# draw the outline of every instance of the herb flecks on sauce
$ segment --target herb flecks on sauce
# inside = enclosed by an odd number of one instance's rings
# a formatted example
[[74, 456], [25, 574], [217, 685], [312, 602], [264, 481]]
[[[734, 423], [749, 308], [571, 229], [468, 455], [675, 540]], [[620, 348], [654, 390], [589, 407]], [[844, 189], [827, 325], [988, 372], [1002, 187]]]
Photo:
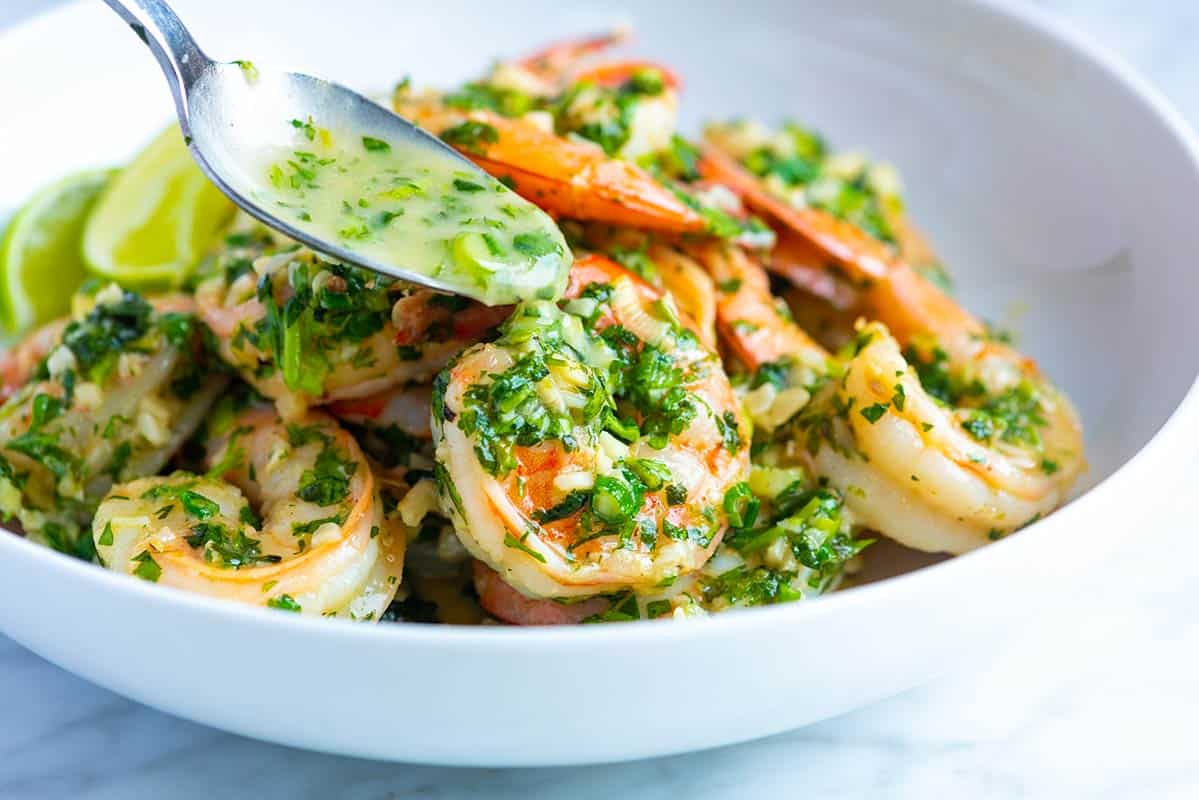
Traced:
[[398, 141], [321, 129], [311, 120], [281, 121], [280, 129], [293, 140], [263, 154], [262, 178], [256, 199], [298, 229], [374, 261], [392, 265], [436, 279], [453, 290], [494, 306], [534, 298], [554, 298], [562, 292], [571, 260], [570, 250], [551, 219], [541, 210], [508, 190], [502, 183], [462, 163], [457, 157], [436, 147], [413, 141]]

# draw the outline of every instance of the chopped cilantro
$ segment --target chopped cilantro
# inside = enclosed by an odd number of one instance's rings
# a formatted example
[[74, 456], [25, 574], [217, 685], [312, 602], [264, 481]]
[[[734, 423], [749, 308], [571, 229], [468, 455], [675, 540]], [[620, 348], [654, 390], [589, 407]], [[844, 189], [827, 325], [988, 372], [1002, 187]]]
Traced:
[[887, 411], [890, 405], [883, 403], [875, 403], [873, 405], [860, 409], [860, 413], [866, 420], [872, 424], [876, 423]]
[[472, 120], [468, 120], [442, 131], [440, 137], [446, 142], [472, 152], [481, 152], [485, 149], [484, 145], [497, 143], [499, 139], [499, 132], [493, 125]]
[[563, 500], [548, 509], [535, 511], [534, 517], [538, 523], [547, 523], [567, 518], [586, 508], [591, 497], [591, 491], [573, 490]]
[[344, 458], [342, 452], [328, 441], [318, 455], [312, 469], [305, 470], [301, 476], [300, 485], [296, 493], [300, 499], [322, 506], [329, 506], [343, 501], [349, 493], [350, 481], [359, 465]]
[[368, 152], [386, 152], [390, 151], [391, 147], [389, 143], [383, 140], [368, 136], [362, 136], [361, 140], [364, 147]]
[[302, 611], [302, 607], [291, 595], [284, 593], [272, 598], [267, 601], [267, 605], [272, 608], [290, 612], [298, 613]]
[[132, 574], [144, 580], [152, 582], [157, 582], [161, 575], [162, 569], [153, 558], [148, 550], [143, 550], [131, 560], [137, 564]]
[[520, 550], [543, 564], [547, 559], [540, 553], [525, 544], [529, 535], [528, 531], [519, 538], [514, 536], [509, 532], [505, 532], [504, 545], [510, 548]]
[[250, 537], [242, 530], [231, 531], [221, 524], [212, 522], [201, 522], [192, 526], [192, 533], [186, 537], [189, 546], [203, 550], [204, 560], [235, 569], [242, 567], [280, 562], [281, 557], [276, 555], [262, 555], [260, 541]]

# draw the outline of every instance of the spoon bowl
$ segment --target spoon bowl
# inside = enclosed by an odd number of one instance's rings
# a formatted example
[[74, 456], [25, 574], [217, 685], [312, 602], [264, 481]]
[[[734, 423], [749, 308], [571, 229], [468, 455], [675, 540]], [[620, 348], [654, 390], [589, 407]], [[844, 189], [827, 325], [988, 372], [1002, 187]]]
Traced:
[[210, 62], [186, 91], [187, 124], [183, 126], [190, 150], [203, 171], [236, 204], [264, 224], [333, 259], [355, 264], [388, 276], [451, 293], [462, 293], [459, 286], [347, 248], [336, 242], [313, 235], [274, 212], [260, 196], [262, 164], [258, 154], [278, 144], [289, 120], [316, 119], [325, 128], [354, 131], [389, 143], [405, 142], [445, 154], [460, 162], [461, 170], [488, 179], [482, 170], [435, 137], [360, 94], [338, 84], [303, 74], [258, 68], [246, 62]]
[[[168, 5], [160, 0], [105, 0], [130, 26], [155, 55], [169, 82], [183, 136], [194, 158], [207, 177], [239, 207], [269, 227], [334, 260], [360, 266], [377, 273], [444, 292], [468, 295], [489, 304], [501, 304], [528, 296], [553, 294], [563, 289], [570, 253], [550, 217], [499, 183], [455, 149], [371, 99], [337, 83], [299, 73], [259, 68], [250, 61], [218, 62], [206, 56]], [[535, 258], [523, 274], [505, 275], [487, 285], [497, 266], [493, 263], [478, 280], [465, 279], [452, 270], [418, 269], [382, 255], [387, 248], [366, 249], [316, 234], [312, 228], [278, 213], [285, 204], [274, 200], [262, 190], [267, 178], [262, 154], [279, 148], [294, 132], [291, 121], [315, 120], [321, 129], [352, 132], [354, 139], [371, 139], [406, 154], [407, 160], [441, 165], [441, 171], [490, 189], [491, 205], [503, 203], [522, 210], [526, 229], [544, 231], [555, 248], [549, 258]], [[439, 241], [422, 253], [439, 252]], [[428, 192], [436, 199], [438, 189]]]

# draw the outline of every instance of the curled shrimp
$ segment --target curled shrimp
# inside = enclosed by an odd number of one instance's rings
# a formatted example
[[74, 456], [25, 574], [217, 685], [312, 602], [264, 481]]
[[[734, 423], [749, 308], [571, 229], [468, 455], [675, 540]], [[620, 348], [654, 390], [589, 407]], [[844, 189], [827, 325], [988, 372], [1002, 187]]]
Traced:
[[704, 348], [667, 298], [609, 260], [591, 254], [575, 261], [564, 303], [532, 302], [518, 307], [496, 342], [467, 349], [438, 379], [433, 401], [437, 472], [444, 503], [466, 548], [521, 594], [531, 598], [581, 598], [620, 590], [652, 587], [702, 567], [717, 545], [726, 527], [723, 495], [748, 472], [748, 446], [734, 395], [716, 355]]
[[96, 512], [92, 529], [97, 554], [110, 569], [201, 594], [307, 614], [377, 621], [394, 596], [401, 577], [405, 540], [386, 522], [372, 470], [352, 437], [326, 415], [312, 412], [287, 424], [270, 408], [251, 408], [234, 416], [208, 444], [208, 475], [177, 474], [143, 478], [114, 487]]
[[288, 249], [247, 259], [235, 248], [225, 255], [228, 266], [197, 288], [196, 298], [201, 314], [216, 335], [222, 357], [262, 394], [274, 400], [285, 416], [301, 416], [307, 407], [342, 399], [368, 396], [401, 384], [428, 380], [459, 352], [508, 313], [426, 290], [407, 290], [393, 281], [357, 268], [323, 262], [307, 249]]
[[[1083, 466], [1081, 428], [1070, 402], [1038, 374], [1031, 362], [1001, 344], [968, 336], [963, 328], [971, 317], [908, 269], [893, 270], [879, 314], [883, 321], [860, 324], [857, 340], [842, 363], [820, 371], [824, 351], [775, 307], [763, 271], [744, 254], [734, 250], [709, 248], [705, 260], [719, 281], [734, 281], [737, 287], [718, 306], [719, 327], [740, 360], [760, 373], [765, 366], [783, 386], [796, 385], [812, 399], [793, 408], [790, 424], [798, 435], [791, 443], [791, 453], [841, 489], [856, 520], [907, 545], [928, 551], [964, 552], [1012, 531], [1050, 512], [1067, 499], [1069, 488]], [[885, 321], [914, 343], [904, 352]], [[920, 336], [937, 336], [949, 352], [934, 344], [920, 345]]]
[[[17, 365], [9, 377], [29, 379], [0, 408], [0, 510], [6, 518], [18, 520], [26, 533], [61, 549], [90, 559], [91, 549], [86, 536], [78, 536], [98, 502], [113, 482], [159, 470], [197, 427], [228, 381], [207, 345], [208, 339], [184, 298], [170, 297], [158, 302], [161, 313], [149, 301], [112, 285], [81, 301], [75, 318], [36, 331], [10, 363]], [[23, 375], [34, 351], [47, 351], [41, 367]]]

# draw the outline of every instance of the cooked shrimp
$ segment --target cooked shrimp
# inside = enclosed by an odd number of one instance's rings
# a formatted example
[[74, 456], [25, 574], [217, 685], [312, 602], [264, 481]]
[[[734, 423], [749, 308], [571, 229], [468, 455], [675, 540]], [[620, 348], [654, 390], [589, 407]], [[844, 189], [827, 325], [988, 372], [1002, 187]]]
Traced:
[[[708, 125], [703, 134], [709, 150], [700, 165], [710, 176], [721, 175], [727, 179], [729, 174], [718, 162], [721, 156], [734, 159], [755, 175], [761, 193], [750, 200], [760, 206], [765, 196], [797, 208], [811, 208], [850, 223], [909, 263], [920, 266], [939, 264], [939, 260], [925, 236], [916, 228], [905, 213], [898, 173], [890, 164], [869, 161], [860, 154], [852, 152], [833, 152], [818, 134], [789, 122], [773, 133], [754, 121], [742, 121]], [[772, 213], [769, 208], [759, 208], [766, 214]]]
[[694, 322], [696, 331], [702, 344], [710, 350], [716, 350], [716, 334], [715, 330], [717, 289], [710, 275], [692, 259], [680, 253], [669, 256], [665, 244], [655, 244], [648, 249], [647, 257], [658, 266], [658, 273], [663, 289], [670, 293], [684, 313]]
[[308, 406], [343, 399], [369, 396], [396, 385], [430, 380], [451, 358], [501, 320], [507, 312], [425, 290], [405, 291], [399, 284], [360, 269], [321, 261], [308, 249], [293, 249], [257, 257], [251, 262], [232, 253], [233, 262], [243, 265], [237, 272], [226, 269], [199, 286], [196, 296], [200, 311], [218, 339], [222, 357], [262, 394], [276, 401], [284, 416], [301, 416]]
[[63, 331], [70, 321], [70, 317], [64, 317], [47, 323], [27, 334], [20, 342], [0, 355], [0, 398], [7, 399], [31, 379], [37, 367], [61, 341]]
[[708, 231], [709, 221], [687, 201], [629, 160], [668, 146], [675, 131], [677, 77], [662, 67], [638, 62], [624, 62], [582, 72], [569, 68], [582, 56], [618, 41], [619, 35], [608, 35], [586, 42], [557, 45], [526, 59], [499, 65], [489, 77], [448, 95], [397, 93], [394, 110], [445, 139], [487, 171], [511, 184], [517, 192], [555, 216], [598, 221], [676, 233]]
[[[574, 71], [583, 60], [590, 56], [625, 42], [632, 36], [628, 28], [615, 28], [592, 36], [571, 39], [555, 42], [518, 60], [502, 62], [494, 69], [487, 80], [492, 83], [507, 84], [528, 87], [535, 82], [539, 83], [542, 95], [551, 95], [560, 90], [564, 77]], [[505, 78], [505, 71], [516, 69], [526, 74], [527, 79]]]
[[[81, 304], [78, 317], [35, 333], [23, 353], [48, 348], [44, 376], [20, 387], [0, 409], [0, 512], [19, 521], [27, 534], [44, 539], [59, 548], [90, 557], [90, 547], [81, 546], [77, 533], [113, 481], [158, 471], [198, 425], [228, 381], [207, 346], [202, 328], [193, 315], [179, 312], [156, 312], [149, 302], [113, 284]], [[164, 308], [185, 308], [188, 304], [177, 298], [160, 302]]]
[[709, 226], [704, 217], [642, 169], [630, 162], [608, 157], [601, 147], [591, 142], [561, 137], [528, 120], [507, 118], [486, 110], [465, 111], [436, 104], [401, 104], [396, 111], [451, 142], [483, 169], [512, 185], [519, 194], [554, 215], [671, 232], [705, 232]]
[[376, 428], [396, 428], [407, 435], [422, 440], [431, 440], [430, 404], [432, 393], [431, 385], [424, 385], [399, 387], [366, 397], [336, 401], [328, 406], [328, 410], [341, 421], [357, 425], [369, 425]]
[[[918, 549], [961, 553], [1014, 530], [1061, 505], [1083, 464], [1080, 426], [1071, 404], [1035, 371], [1033, 364], [1004, 346], [969, 335], [968, 315], [913, 273], [900, 268], [886, 284], [887, 313], [878, 311], [914, 342], [906, 357], [884, 323], [869, 323], [861, 326], [854, 352], [823, 381], [813, 378], [822, 350], [795, 325], [775, 311], [764, 275], [743, 253], [709, 248], [707, 260], [718, 281], [739, 281], [737, 290], [717, 308], [721, 329], [740, 359], [754, 370], [783, 360], [793, 367], [797, 353], [807, 373], [798, 380], [783, 378], [780, 383], [813, 394], [813, 400], [791, 408], [792, 423], [805, 438], [794, 442], [790, 452], [840, 488], [857, 521]], [[919, 335], [934, 336], [945, 346], [918, 347]]]
[[670, 246], [658, 236], [647, 231], [630, 228], [615, 228], [609, 225], [572, 223], [568, 228], [570, 235], [577, 239], [585, 249], [603, 254], [635, 272], [648, 283], [671, 294], [680, 309], [691, 321], [703, 345], [711, 350], [716, 350], [715, 317], [715, 286], [711, 277], [703, 267]]
[[614, 263], [593, 254], [575, 261], [565, 303], [532, 302], [519, 307], [496, 342], [470, 348], [439, 377], [433, 403], [439, 479], [445, 507], [467, 549], [523, 594], [535, 598], [585, 597], [625, 589], [648, 588], [703, 566], [727, 527], [722, 503], [726, 491], [746, 476], [748, 447], [734, 394], [716, 356], [704, 348], [667, 298]]
[[610, 601], [603, 597], [588, 597], [569, 604], [554, 600], [530, 598], [511, 586], [494, 570], [481, 561], [475, 560], [472, 566], [472, 579], [481, 607], [501, 621], [524, 626], [578, 624], [589, 618], [601, 613], [609, 607]]
[[488, 104], [507, 116], [520, 116], [558, 134], [576, 134], [599, 144], [607, 154], [631, 160], [668, 148], [677, 126], [679, 78], [669, 69], [652, 61], [626, 60], [587, 65], [588, 57], [626, 40], [628, 31], [616, 30], [589, 38], [559, 42], [522, 59], [498, 63], [483, 80], [469, 84], [463, 93], [450, 95], [454, 104], [472, 107]]
[[806, 244], [805, 252], [817, 252], [825, 263], [831, 262], [846, 269], [859, 284], [882, 279], [886, 276], [894, 257], [887, 245], [865, 233], [847, 220], [839, 218], [827, 210], [806, 205], [793, 205], [769, 192], [759, 179], [718, 147], [710, 146], [704, 150], [699, 169], [704, 176], [727, 187], [739, 195], [750, 209], [763, 215]]
[[356, 437], [365, 452], [387, 468], [427, 470], [432, 468], [432, 431], [430, 417], [432, 387], [428, 383], [423, 385], [395, 387], [368, 397], [336, 401], [327, 407], [328, 411], [345, 424]]
[[[66, 316], [47, 323], [30, 332], [14, 346], [0, 354], [0, 401], [8, 399], [32, 378], [37, 367], [61, 341], [63, 332], [72, 320], [72, 316]], [[192, 297], [181, 294], [166, 294], [146, 298], [152, 308], [159, 313], [192, 313], [196, 307]], [[86, 305], [89, 301], [85, 298], [79, 298]]]
[[[1057, 398], [1052, 405], [1062, 407], [1064, 416], [1055, 432], [1062, 447], [1071, 453], [1071, 469], [1065, 469], [1060, 479], [1069, 483], [1083, 467], [1081, 429], [1070, 405], [1037, 370], [1035, 363], [994, 338], [985, 326], [904, 258], [904, 248], [896, 249], [847, 221], [820, 209], [793, 205], [774, 197], [756, 177], [716, 146], [705, 151], [703, 171], [737, 191], [748, 205], [767, 215], [787, 239], [800, 243], [826, 264], [833, 263], [853, 282], [857, 296], [857, 307], [866, 317], [884, 322], [902, 345], [918, 352], [923, 362], [934, 358], [940, 351], [946, 364], [937, 366], [964, 381], [979, 380], [991, 395], [1009, 390], [1024, 380], [1033, 383], [1039, 391]], [[907, 251], [916, 258], [930, 252], [917, 233], [909, 230]]]
[[358, 620], [377, 620], [393, 598], [401, 577], [405, 539], [386, 524], [373, 473], [354, 440], [328, 416], [313, 412], [286, 424], [271, 408], [252, 408], [237, 415], [208, 445], [207, 477], [184, 473], [140, 479], [114, 487], [97, 511], [92, 529], [98, 555], [110, 569], [201, 594], [313, 615], [344, 616]]

